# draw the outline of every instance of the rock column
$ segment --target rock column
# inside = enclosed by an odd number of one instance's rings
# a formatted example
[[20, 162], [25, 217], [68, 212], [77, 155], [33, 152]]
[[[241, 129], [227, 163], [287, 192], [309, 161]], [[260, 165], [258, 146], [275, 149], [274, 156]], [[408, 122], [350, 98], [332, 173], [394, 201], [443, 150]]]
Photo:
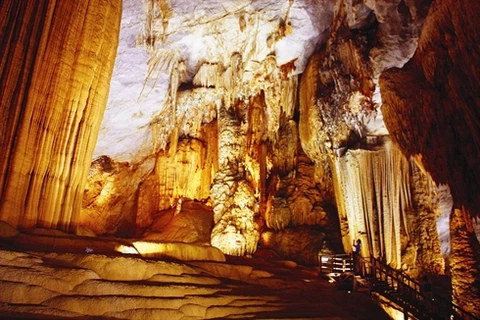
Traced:
[[450, 258], [453, 300], [461, 306], [479, 316], [478, 276], [470, 277], [471, 273], [478, 275], [480, 246], [477, 239], [473, 235], [470, 227], [472, 219], [480, 210], [480, 199], [477, 194], [480, 187], [480, 142], [479, 109], [480, 75], [478, 67], [480, 60], [480, 51], [478, 47], [480, 21], [476, 14], [480, 9], [480, 2], [472, 0], [457, 2], [446, 0], [433, 2], [424, 24], [415, 55], [402, 69], [394, 68], [382, 73], [380, 82], [383, 104], [382, 109], [386, 125], [392, 137], [407, 155], [416, 155], [437, 184], [445, 184], [449, 186], [456, 209], [451, 219], [452, 251]]
[[83, 190], [108, 96], [110, 80], [117, 49], [121, 14], [121, 0], [65, 1], [44, 0], [34, 1], [6, 0], [0, 8], [1, 59], [0, 66], [0, 104], [0, 159], [0, 219], [20, 228], [39, 226], [74, 232], [82, 202]]

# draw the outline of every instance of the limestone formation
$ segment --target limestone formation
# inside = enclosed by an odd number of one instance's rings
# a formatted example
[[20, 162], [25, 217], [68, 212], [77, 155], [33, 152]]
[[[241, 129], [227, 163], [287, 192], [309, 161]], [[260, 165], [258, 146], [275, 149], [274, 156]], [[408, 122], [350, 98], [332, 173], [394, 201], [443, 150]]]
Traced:
[[349, 150], [335, 162], [335, 186], [338, 203], [345, 204], [339, 207], [339, 215], [343, 225], [341, 230], [349, 230], [342, 234], [345, 248], [358, 238], [364, 243], [362, 250], [364, 256], [372, 256], [376, 258], [385, 259], [388, 264], [404, 271], [414, 277], [427, 272], [443, 274], [444, 264], [440, 249], [436, 224], [435, 203], [432, 196], [436, 191], [435, 185], [431, 182], [431, 178], [420, 170], [413, 160], [408, 160], [392, 142], [387, 140], [380, 144], [371, 144], [368, 149]]
[[[47, 317], [194, 318], [277, 316], [281, 299], [293, 298], [281, 292], [270, 299], [242, 295], [222, 282], [224, 278], [249, 284], [258, 283], [273, 291], [285, 286], [289, 294], [299, 294], [306, 287], [271, 278], [272, 272], [247, 266], [232, 267], [231, 261], [252, 261], [267, 252], [285, 266], [317, 265], [319, 254], [351, 253], [353, 240], [362, 239], [362, 257], [378, 259], [418, 280], [424, 275], [446, 281], [445, 297], [479, 317], [479, 246], [473, 220], [480, 208], [478, 95], [479, 89], [478, 10], [477, 1], [380, 0], [188, 1], [149, 0], [139, 4], [137, 0], [97, 0], [86, 3], [8, 0], [0, 7], [0, 48], [5, 53], [0, 59], [0, 245], [12, 251], [0, 251], [0, 260], [14, 276], [2, 280], [0, 310], [8, 315], [42, 314]], [[11, 266], [21, 262], [41, 270], [39, 278], [29, 271], [23, 274]], [[172, 295], [165, 299], [156, 284], [171, 281]], [[309, 302], [285, 308], [308, 307], [304, 317], [319, 316]], [[53, 263], [68, 279], [54, 278], [52, 269], [42, 263]], [[151, 260], [190, 261], [187, 268]], [[14, 250], [50, 251], [35, 257]], [[157, 270], [164, 267], [179, 273], [164, 275]], [[206, 286], [179, 288], [179, 282]], [[67, 264], [76, 268], [71, 274], [61, 268]], [[89, 307], [94, 299], [99, 307], [93, 311]], [[29, 290], [37, 296], [23, 300]], [[135, 294], [119, 297], [124, 289]], [[218, 292], [207, 286], [222, 284]]]
[[[422, 31], [417, 52], [410, 62], [404, 68], [388, 70], [381, 75], [380, 82], [384, 104], [385, 122], [391, 134], [407, 155], [416, 155], [435, 181], [449, 186], [452, 194], [454, 207], [451, 219], [452, 247], [452, 275], [452, 284], [455, 301], [479, 317], [480, 313], [477, 307], [479, 297], [466, 300], [460, 298], [465, 287], [459, 283], [466, 278], [470, 278], [469, 292], [478, 292], [478, 272], [480, 264], [478, 258], [478, 241], [474, 235], [471, 220], [479, 213], [480, 205], [476, 190], [480, 190], [478, 164], [480, 146], [478, 142], [478, 94], [480, 90], [477, 64], [480, 57], [480, 53], [476, 44], [479, 39], [478, 28], [479, 22], [474, 13], [480, 8], [477, 1], [465, 1], [459, 6], [450, 1], [438, 1], [433, 4]], [[463, 252], [453, 253], [453, 249]]]
[[[294, 263], [265, 257], [224, 262], [202, 261], [183, 262], [146, 260], [133, 256], [115, 257], [92, 253], [81, 256], [70, 253], [28, 253], [1, 249], [0, 254], [0, 317], [5, 318], [65, 318], [168, 319], [195, 318], [199, 319], [238, 318], [248, 319], [290, 317], [328, 317], [332, 314], [338, 314], [347, 319], [354, 319], [358, 312], [371, 315], [378, 319], [389, 319], [378, 306], [373, 305], [367, 296], [354, 297], [346, 292], [334, 290], [333, 284], [316, 281], [315, 273]], [[311, 303], [305, 304], [305, 296], [313, 298]], [[342, 301], [341, 305], [334, 301]]]
[[122, 5], [121, 1], [99, 1], [73, 3], [61, 1], [5, 1], [0, 9], [2, 42], [2, 61], [0, 65], [1, 108], [0, 113], [2, 142], [0, 148], [1, 165], [0, 174], [0, 219], [20, 228], [30, 228], [36, 226], [74, 232], [78, 225], [83, 193], [89, 166], [108, 97], [108, 90], [117, 50]]

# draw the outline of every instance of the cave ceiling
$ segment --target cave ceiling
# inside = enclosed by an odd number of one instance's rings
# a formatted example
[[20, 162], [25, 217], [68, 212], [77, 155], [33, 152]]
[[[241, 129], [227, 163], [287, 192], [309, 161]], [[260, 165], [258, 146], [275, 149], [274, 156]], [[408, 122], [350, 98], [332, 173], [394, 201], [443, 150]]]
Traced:
[[453, 300], [479, 315], [478, 303], [479, 245], [473, 234], [472, 217], [479, 213], [479, 98], [478, 1], [380, 0], [269, 0], [205, 1], [170, 0], [8, 1], [1, 6], [0, 39], [6, 54], [1, 57], [0, 154], [4, 160], [0, 164], [0, 219], [15, 229], [11, 234], [43, 228], [90, 236], [104, 235], [152, 241], [187, 242], [230, 255], [253, 255], [259, 247], [272, 248], [282, 256], [304, 264], [317, 264], [319, 253], [350, 252], [353, 239], [362, 239], [362, 254], [384, 259], [389, 265], [416, 277], [425, 271], [444, 275], [447, 254], [451, 269]]
[[[198, 135], [198, 125], [216, 119], [217, 107], [229, 94], [245, 100], [261, 91], [277, 85], [274, 74], [284, 77], [293, 77], [303, 73], [312, 54], [332, 50], [332, 42], [345, 41], [357, 37], [366, 50], [362, 53], [369, 74], [350, 78], [352, 83], [362, 77], [372, 81], [369, 91], [347, 97], [354, 106], [344, 120], [360, 135], [388, 135], [379, 106], [381, 102], [377, 80], [381, 71], [394, 66], [401, 67], [414, 53], [421, 24], [428, 8], [429, 1], [375, 1], [355, 2], [298, 0], [294, 1], [184, 1], [146, 1], [124, 0], [119, 46], [107, 105], [93, 158], [106, 155], [117, 161], [137, 162], [166, 147], [174, 129], [174, 123], [178, 124], [180, 137]], [[220, 84], [228, 75], [228, 68], [234, 64], [233, 59], [237, 59], [241, 73], [240, 87], [235, 90], [228, 86]], [[329, 59], [333, 60], [342, 55], [341, 47]], [[351, 35], [342, 36], [345, 26]], [[175, 111], [170, 113], [173, 102]]]

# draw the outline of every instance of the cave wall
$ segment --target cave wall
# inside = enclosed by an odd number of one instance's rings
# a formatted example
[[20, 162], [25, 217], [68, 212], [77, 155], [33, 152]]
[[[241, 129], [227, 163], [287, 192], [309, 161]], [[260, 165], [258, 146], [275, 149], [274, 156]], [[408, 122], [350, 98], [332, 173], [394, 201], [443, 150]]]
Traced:
[[461, 5], [448, 2], [435, 2], [425, 23], [416, 53], [412, 60], [402, 69], [393, 68], [383, 73], [380, 80], [384, 105], [385, 122], [392, 136], [408, 155], [421, 155], [423, 164], [437, 183], [449, 184], [456, 206], [466, 206], [475, 216], [480, 210], [480, 200], [473, 191], [480, 190], [479, 156], [480, 146], [478, 139], [480, 127], [478, 121], [480, 117], [478, 94], [480, 90], [480, 75], [477, 65], [480, 58], [480, 52], [477, 45], [480, 35], [478, 31], [479, 22], [474, 13], [480, 7], [477, 1], [464, 1]]
[[[282, 247], [297, 235], [292, 228], [311, 228], [318, 231], [319, 238], [310, 241], [323, 245], [325, 237], [323, 227], [330, 228], [330, 236], [338, 232], [334, 216], [344, 203], [334, 196], [332, 166], [349, 148], [359, 148], [372, 133], [364, 120], [375, 118], [379, 111], [375, 99], [377, 74], [390, 66], [402, 66], [414, 52], [417, 38], [430, 1], [396, 1], [336, 2], [334, 8], [325, 8], [325, 24], [333, 23], [330, 36], [325, 38], [326, 26], [322, 25], [307, 51], [312, 52], [312, 43], [317, 45], [317, 49], [301, 77], [306, 58], [287, 61], [274, 50], [273, 42], [290, 39], [295, 21], [282, 20], [269, 26], [271, 33], [265, 40], [263, 34], [255, 33], [255, 20], [232, 14], [216, 21], [232, 19], [245, 45], [235, 45], [245, 51], [222, 52], [222, 59], [188, 61], [173, 51], [162, 51], [160, 45], [168, 34], [151, 30], [157, 42], [145, 35], [137, 40], [145, 46], [153, 61], [150, 71], [153, 75], [161, 66], [168, 70], [169, 86], [165, 108], [154, 116], [146, 126], [152, 133], [151, 153], [146, 157], [131, 163], [100, 158], [87, 170], [102, 111], [116, 48], [120, 5], [100, 1], [96, 7], [77, 5], [87, 18], [98, 13], [103, 23], [76, 25], [79, 14], [69, 18], [76, 29], [65, 28], [56, 13], [71, 10], [60, 5], [54, 11], [51, 3], [24, 4], [10, 3], [2, 9], [2, 34], [8, 35], [2, 43], [10, 52], [2, 61], [2, 86], [6, 88], [2, 97], [2, 106], [11, 101], [16, 103], [2, 109], [2, 134], [8, 138], [0, 150], [7, 160], [2, 163], [2, 208], [0, 217], [15, 226], [25, 227], [40, 226], [71, 231], [79, 224], [95, 234], [138, 235], [137, 231], [150, 225], [157, 212], [176, 205], [183, 197], [211, 203], [215, 222], [213, 242], [228, 252], [236, 254], [249, 254], [254, 252], [261, 233], [265, 231], [287, 258], [305, 249], [304, 243], [288, 250]], [[384, 73], [382, 85], [385, 89], [387, 122], [396, 142], [410, 155], [421, 154], [427, 156], [431, 136], [414, 127], [421, 143], [406, 134], [398, 124], [407, 118], [395, 119], [397, 113], [389, 109], [395, 90], [388, 91], [398, 71], [392, 70]], [[445, 75], [444, 71], [431, 71], [435, 62], [429, 54], [426, 62], [412, 62], [403, 70], [426, 68], [423, 99], [440, 103], [433, 93], [439, 87], [444, 96], [452, 92], [431, 74]], [[32, 24], [21, 23], [22, 14], [37, 19], [46, 30], [59, 24], [64, 36], [47, 38], [41, 28], [34, 29]], [[466, 140], [476, 129], [476, 110], [466, 108], [468, 130], [458, 134]], [[477, 91], [476, 83], [471, 82], [464, 88], [451, 84], [456, 97]], [[452, 47], [450, 63], [468, 69], [461, 52]], [[450, 73], [461, 78], [478, 79], [477, 68], [464, 74], [452, 67]], [[419, 83], [416, 76], [408, 75], [401, 80], [405, 87]], [[145, 92], [156, 91], [150, 85], [159, 79], [145, 79]], [[475, 168], [476, 160], [465, 157], [460, 164]], [[151, 21], [154, 28], [165, 28], [170, 21]], [[259, 18], [271, 8], [258, 8], [251, 16]], [[59, 64], [45, 62], [53, 53], [58, 54]], [[79, 210], [83, 183], [88, 177], [83, 199], [83, 210]], [[445, 111], [440, 120], [462, 117]], [[253, 36], [268, 44], [265, 48], [249, 40]], [[53, 133], [64, 130], [65, 139], [53, 139]], [[473, 141], [459, 151], [479, 149]], [[15, 44], [16, 32], [28, 47]], [[311, 264], [314, 259], [311, 255], [299, 258]], [[431, 119], [430, 111], [419, 116], [423, 120]], [[460, 201], [466, 190], [456, 187]], [[445, 36], [446, 47], [456, 37]], [[287, 17], [291, 7], [279, 10]], [[344, 250], [349, 251], [349, 241], [344, 241]], [[30, 67], [20, 69], [18, 60]], [[160, 53], [165, 54], [166, 61], [160, 61]], [[437, 5], [433, 11], [447, 10]], [[446, 181], [441, 174], [435, 181]], [[74, 30], [84, 30], [80, 37]], [[459, 203], [475, 202], [471, 198]], [[163, 8], [174, 15], [172, 8]], [[454, 12], [451, 20], [459, 19]], [[351, 231], [342, 229], [343, 236]], [[94, 63], [95, 59], [109, 63]], [[472, 60], [477, 54], [473, 47]], [[38, 74], [48, 75], [40, 80]]]
[[76, 230], [89, 166], [106, 104], [109, 85], [116, 54], [122, 6], [122, 1], [97, 0], [86, 2], [54, 1], [12, 1], [2, 1], [0, 12], [0, 29], [2, 53], [0, 68], [1, 107], [0, 112], [0, 134], [2, 142], [0, 146], [0, 198], [0, 219], [18, 228], [29, 228], [38, 226], [72, 232]]
[[[267, 232], [279, 241], [262, 243], [293, 257], [303, 250], [303, 244], [288, 249], [277, 247], [271, 243], [288, 243], [288, 237], [295, 233], [285, 229], [310, 227], [319, 229], [319, 243], [326, 239], [325, 251], [350, 251], [351, 240], [358, 233], [350, 227], [359, 222], [352, 216], [339, 231], [337, 208], [345, 206], [343, 197], [335, 197], [334, 180], [343, 178], [332, 174], [333, 163], [350, 148], [359, 148], [370, 135], [386, 134], [370, 129], [368, 121], [374, 121], [379, 111], [375, 102], [376, 80], [379, 71], [390, 66], [401, 65], [413, 54], [418, 34], [429, 3], [416, 1], [389, 3], [373, 1], [364, 3], [336, 3], [333, 12], [332, 32], [325, 42], [319, 44], [300, 78], [296, 75], [298, 65], [294, 60], [281, 65], [272, 51], [266, 54], [261, 61], [251, 60], [260, 53], [248, 42], [243, 51], [233, 53], [228, 59], [200, 62], [193, 74], [188, 59], [168, 50], [159, 49], [165, 40], [165, 26], [150, 16], [149, 35], [156, 38], [143, 43], [152, 57], [151, 73], [157, 72], [156, 68], [164, 67], [170, 80], [165, 106], [149, 124], [152, 132], [155, 168], [146, 178], [136, 177], [132, 170], [129, 184], [119, 183], [109, 205], [102, 201], [96, 206], [84, 208], [83, 212], [103, 212], [101, 216], [110, 231], [120, 232], [123, 218], [133, 228], [147, 228], [156, 213], [174, 206], [183, 197], [211, 203], [216, 225], [212, 234], [212, 243], [228, 253], [249, 254], [254, 252], [260, 233]], [[219, 144], [218, 159], [213, 159], [188, 141], [201, 141], [197, 146]], [[290, 30], [279, 23], [273, 31], [277, 41], [289, 35]], [[193, 158], [207, 164], [201, 178], [196, 177]], [[240, 20], [240, 32], [249, 32], [255, 20], [246, 20]], [[410, 242], [397, 239], [396, 245], [388, 249], [398, 252]], [[97, 226], [95, 233], [104, 233], [108, 228], [98, 228], [101, 224], [89, 223]], [[314, 253], [301, 262], [315, 263]], [[213, 19], [211, 29], [225, 27]], [[176, 14], [174, 9], [165, 7], [171, 19]], [[387, 227], [393, 232], [397, 227], [392, 224]], [[354, 185], [358, 192], [362, 192], [360, 185]], [[401, 259], [396, 257], [397, 265], [401, 266]], [[207, 195], [206, 185], [212, 186]], [[202, 188], [195, 183], [202, 180]], [[327, 230], [328, 237], [320, 236]], [[343, 246], [338, 246], [343, 235]], [[328, 10], [324, 13], [332, 19]]]
[[382, 108], [385, 118], [385, 123], [393, 138], [407, 155], [413, 155], [432, 176], [435, 182], [448, 185], [451, 191], [453, 202], [450, 227], [452, 251], [449, 260], [452, 278], [453, 301], [479, 317], [479, 293], [480, 247], [472, 226], [472, 217], [477, 216], [480, 208], [478, 193], [480, 189], [479, 157], [480, 143], [479, 109], [480, 75], [478, 65], [480, 60], [479, 41], [479, 21], [476, 14], [480, 8], [479, 1], [434, 1], [431, 7], [421, 34], [417, 51], [411, 61], [402, 68], [394, 68], [383, 72], [380, 78], [381, 92], [384, 103]]
[[149, 232], [156, 217], [163, 211], [167, 211], [172, 208], [180, 208], [183, 200], [193, 200], [209, 204], [210, 188], [218, 168], [218, 157], [217, 122], [213, 121], [199, 129], [199, 135], [195, 138], [180, 138], [176, 144], [174, 152], [168, 148], [150, 156], [138, 163], [118, 162], [106, 156], [95, 158], [91, 165], [85, 188], [82, 207], [79, 220], [79, 225], [86, 234], [103, 235], [114, 235], [122, 237], [140, 237], [148, 228]]

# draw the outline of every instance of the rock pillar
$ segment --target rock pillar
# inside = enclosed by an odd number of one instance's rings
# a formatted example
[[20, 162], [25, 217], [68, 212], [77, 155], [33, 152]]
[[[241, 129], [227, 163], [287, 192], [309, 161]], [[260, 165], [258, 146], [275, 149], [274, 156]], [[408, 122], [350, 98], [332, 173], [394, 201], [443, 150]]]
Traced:
[[82, 203], [82, 197], [90, 163], [107, 100], [110, 80], [116, 55], [122, 6], [122, 0], [62, 1], [49, 0], [27, 1], [8, 0], [2, 2], [0, 9], [1, 58], [0, 63], [0, 140], [0, 219], [20, 228], [27, 228], [37, 226], [60, 229], [66, 231], [74, 231]]

